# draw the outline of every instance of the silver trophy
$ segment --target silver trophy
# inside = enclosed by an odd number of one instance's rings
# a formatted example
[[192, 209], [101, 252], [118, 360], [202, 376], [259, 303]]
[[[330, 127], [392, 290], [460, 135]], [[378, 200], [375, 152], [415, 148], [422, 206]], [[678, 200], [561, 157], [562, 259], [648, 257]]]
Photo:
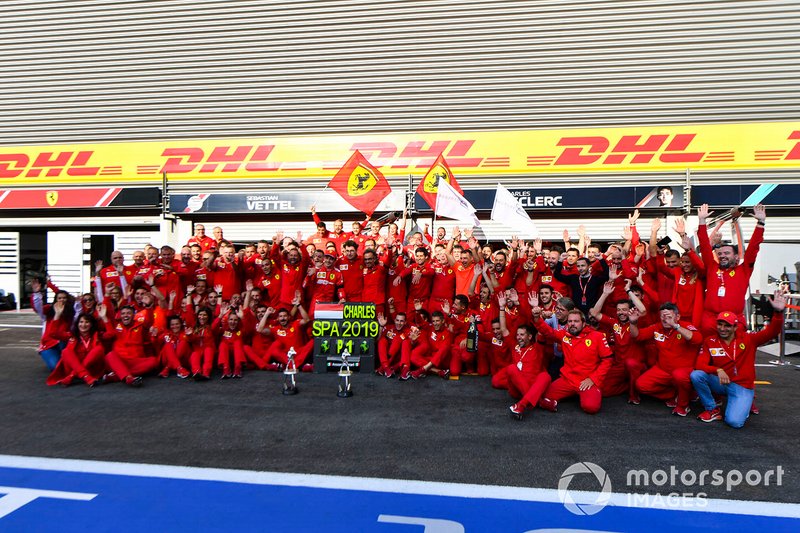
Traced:
[[341, 355], [342, 362], [338, 374], [339, 382], [337, 396], [343, 398], [353, 396], [351, 377], [352, 377], [352, 373], [348, 359], [350, 353], [345, 349]]
[[298, 390], [296, 382], [297, 368], [294, 358], [296, 354], [294, 347], [290, 347], [287, 353], [287, 364], [284, 373], [283, 395], [293, 395], [298, 393]]

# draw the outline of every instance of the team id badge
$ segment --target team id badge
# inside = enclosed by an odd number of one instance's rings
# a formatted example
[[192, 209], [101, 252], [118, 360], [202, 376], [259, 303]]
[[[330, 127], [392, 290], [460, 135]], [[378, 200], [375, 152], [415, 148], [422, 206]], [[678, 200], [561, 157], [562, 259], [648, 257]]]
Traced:
[[724, 285], [722, 286], [720, 286], [717, 293], [718, 297], [724, 297], [726, 293], [726, 290]]

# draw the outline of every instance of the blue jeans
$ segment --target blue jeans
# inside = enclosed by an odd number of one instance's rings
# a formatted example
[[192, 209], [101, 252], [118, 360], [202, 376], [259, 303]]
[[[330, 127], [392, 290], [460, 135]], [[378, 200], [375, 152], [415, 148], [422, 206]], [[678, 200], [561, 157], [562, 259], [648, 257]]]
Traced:
[[40, 351], [39, 354], [45, 363], [49, 370], [54, 370], [60, 359], [62, 350], [66, 347], [66, 342], [61, 342], [53, 347], [43, 351]]
[[749, 416], [754, 396], [754, 389], [749, 389], [732, 382], [726, 385], [721, 384], [717, 375], [709, 374], [700, 370], [694, 370], [690, 376], [692, 383], [699, 396], [704, 408], [709, 411], [714, 409], [716, 405], [713, 394], [728, 396], [724, 417], [725, 423], [734, 428], [741, 428]]

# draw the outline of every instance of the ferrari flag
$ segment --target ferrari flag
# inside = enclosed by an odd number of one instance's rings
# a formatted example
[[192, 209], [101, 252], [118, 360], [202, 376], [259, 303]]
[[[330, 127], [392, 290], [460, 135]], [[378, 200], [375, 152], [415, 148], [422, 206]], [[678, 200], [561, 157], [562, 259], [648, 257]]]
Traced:
[[435, 209], [440, 180], [445, 179], [459, 194], [463, 195], [463, 191], [457, 182], [441, 153], [427, 172], [422, 180], [419, 184], [416, 192], [422, 197], [431, 209]]
[[331, 180], [328, 185], [332, 189], [355, 208], [370, 216], [374, 213], [381, 201], [391, 193], [391, 187], [384, 175], [365, 158], [357, 149], [350, 158]]

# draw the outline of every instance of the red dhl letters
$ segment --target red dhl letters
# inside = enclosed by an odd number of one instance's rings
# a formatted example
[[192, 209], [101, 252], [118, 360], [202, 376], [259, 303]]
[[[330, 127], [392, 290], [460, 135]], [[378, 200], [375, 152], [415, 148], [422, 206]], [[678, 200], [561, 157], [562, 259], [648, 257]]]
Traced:
[[100, 172], [100, 167], [90, 167], [86, 166], [94, 151], [82, 151], [76, 152], [68, 151], [66, 152], [40, 152], [31, 164], [31, 159], [27, 154], [21, 153], [0, 154], [0, 178], [14, 178], [22, 176], [24, 172], [25, 177], [40, 177], [44, 171], [44, 177], [53, 177], [60, 176], [65, 169], [68, 176], [95, 176]]
[[[596, 136], [590, 137], [562, 137], [557, 144], [566, 147], [555, 161], [553, 165], [569, 166], [588, 165], [600, 162], [607, 165], [618, 165], [624, 163], [627, 157], [631, 157], [630, 162], [634, 164], [644, 164], [649, 163], [671, 135], [651, 135], [641, 142], [642, 136], [631, 136], [622, 136], [609, 152], [611, 142], [609, 138]], [[659, 155], [659, 160], [664, 163], [695, 163], [700, 161], [706, 152], [687, 152], [686, 150], [697, 134], [676, 134]]]

